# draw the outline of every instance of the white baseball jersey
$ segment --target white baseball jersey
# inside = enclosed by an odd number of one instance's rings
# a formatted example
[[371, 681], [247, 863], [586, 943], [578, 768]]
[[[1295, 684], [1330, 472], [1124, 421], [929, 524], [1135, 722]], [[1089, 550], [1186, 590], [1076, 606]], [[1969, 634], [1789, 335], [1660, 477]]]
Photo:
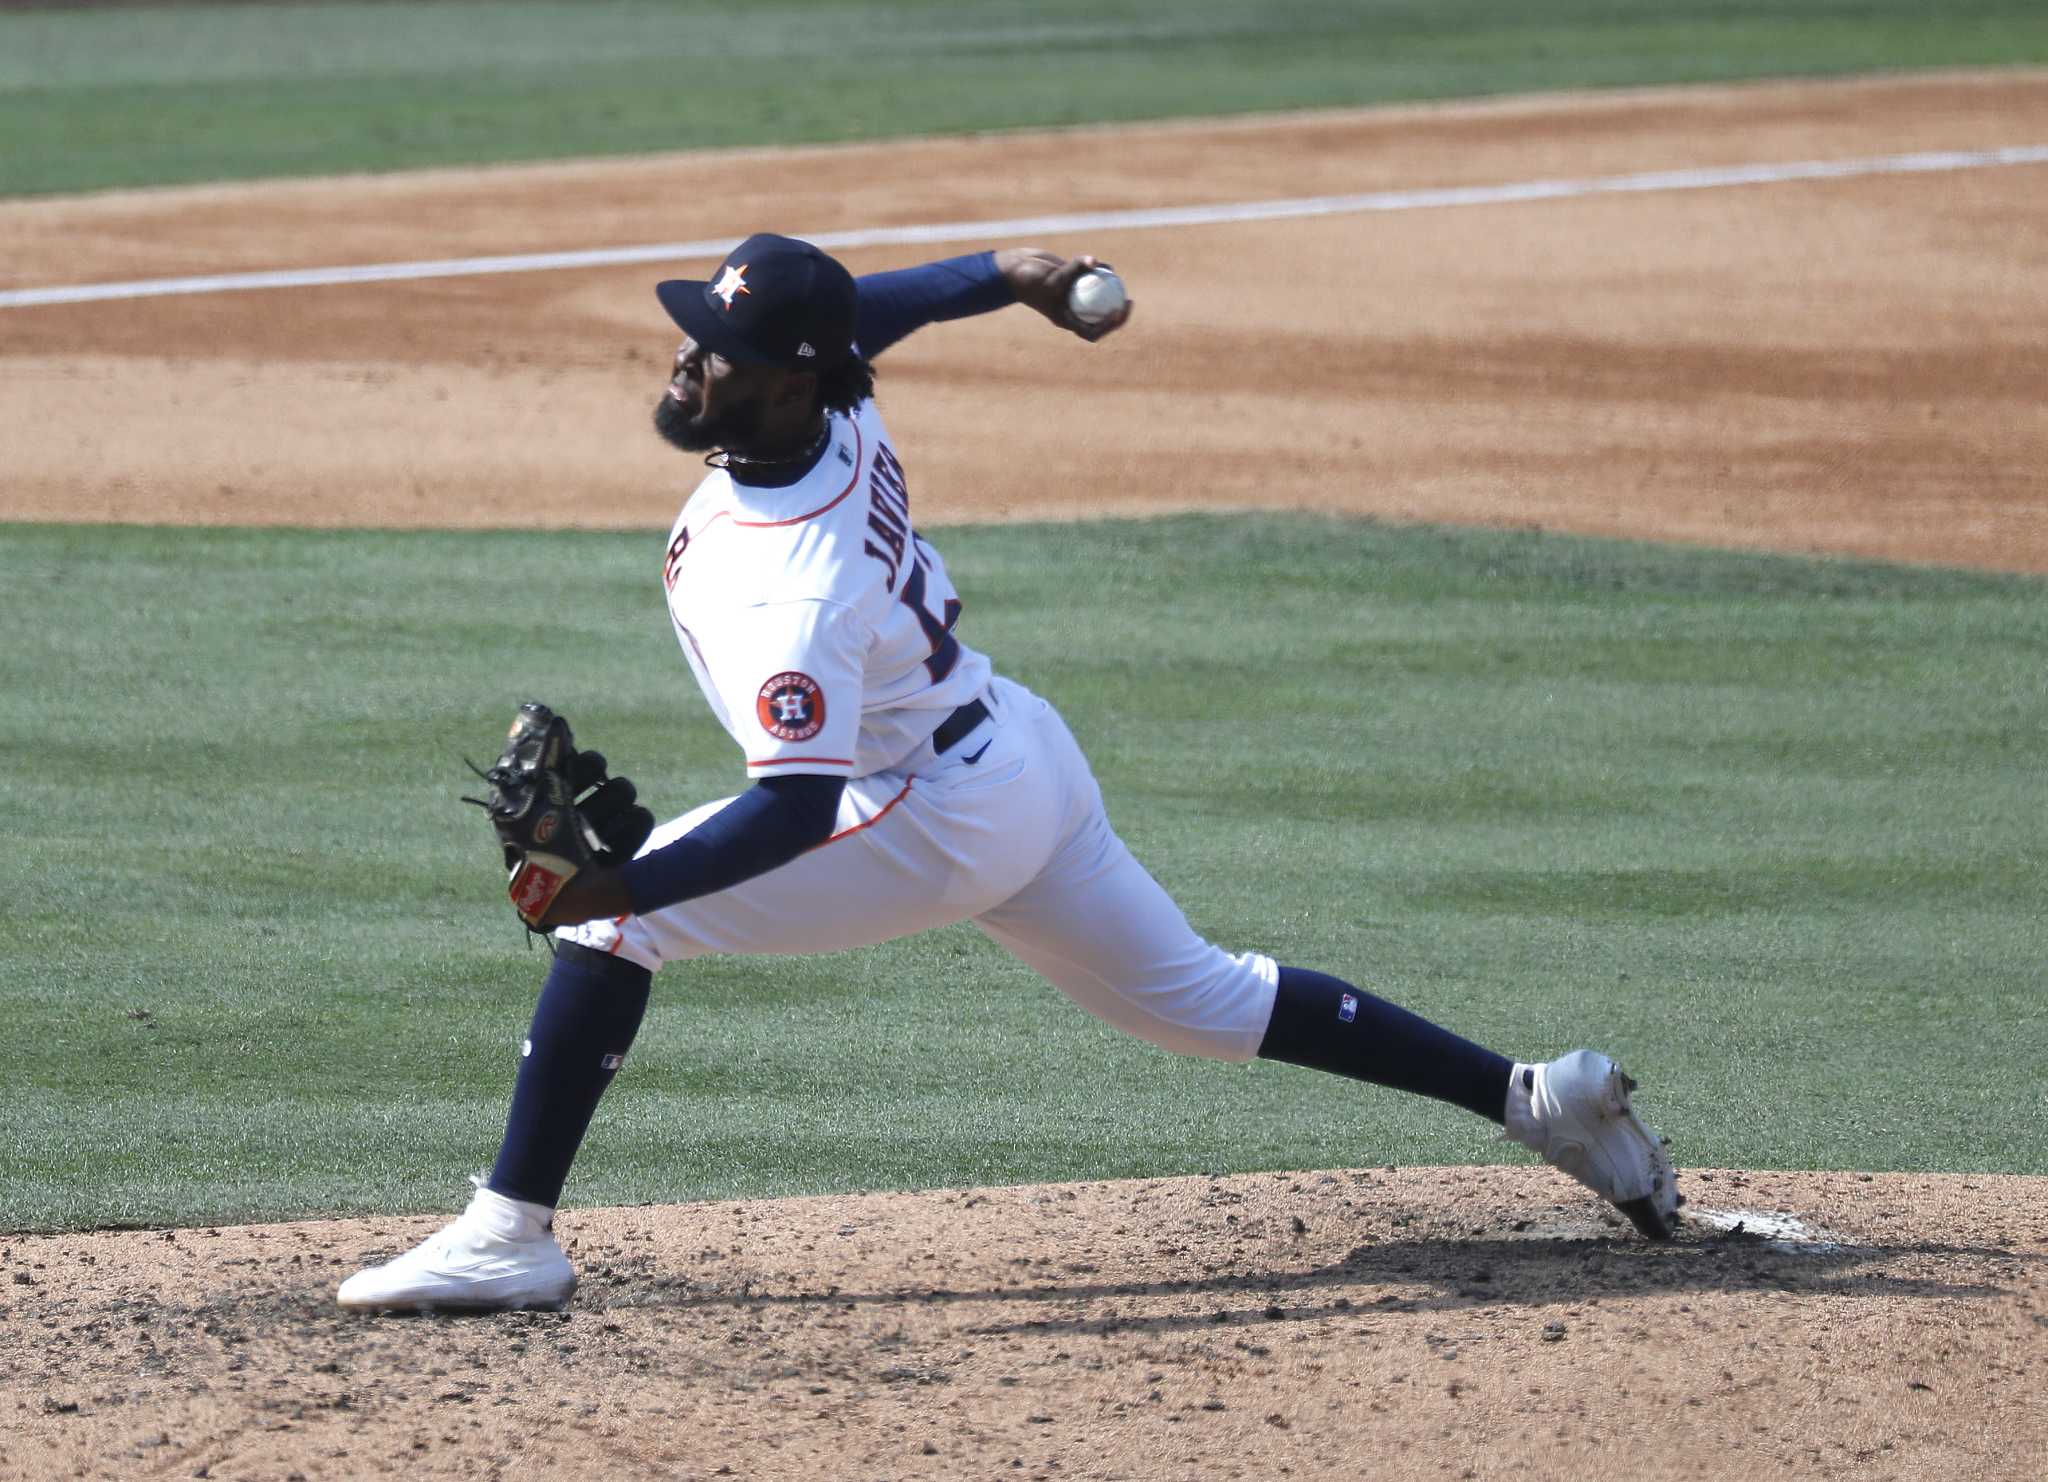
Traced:
[[[832, 952], [969, 919], [1092, 1014], [1169, 1050], [1239, 1061], [1254, 1057], [1271, 1016], [1279, 970], [1268, 956], [1230, 954], [1204, 940], [1111, 829], [1089, 764], [1059, 715], [1046, 701], [1001, 676], [951, 632], [961, 608], [937, 553], [911, 530], [904, 473], [870, 402], [852, 416], [832, 418], [828, 451], [801, 482], [774, 490], [746, 486], [716, 471], [692, 495], [672, 531], [663, 576], [671, 622], [709, 703], [743, 750], [752, 778], [814, 771], [847, 777], [833, 836], [790, 862], [726, 889], [644, 913], [563, 929], [562, 937], [649, 968], [702, 955]], [[692, 832], [732, 800], [702, 804], [656, 829], [641, 852], [656, 851]], [[988, 716], [940, 754], [932, 733], [962, 703], [981, 699]]]
[[701, 482], [672, 527], [663, 574], [671, 622], [707, 702], [742, 750], [752, 778], [800, 772], [860, 777], [897, 767], [957, 708], [984, 692], [991, 675], [990, 662], [951, 633], [962, 608], [940, 558], [912, 529], [906, 478], [871, 400], [854, 415], [830, 418], [828, 447], [812, 471], [795, 484], [773, 489], [754, 488], [717, 469]]

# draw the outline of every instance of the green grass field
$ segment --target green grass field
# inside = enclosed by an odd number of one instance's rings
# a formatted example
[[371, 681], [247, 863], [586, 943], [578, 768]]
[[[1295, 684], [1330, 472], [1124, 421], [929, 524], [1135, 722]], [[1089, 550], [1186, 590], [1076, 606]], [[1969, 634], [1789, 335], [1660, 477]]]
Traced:
[[1509, 6], [1478, 0], [1144, 0], [774, 0], [743, 6], [627, 0], [524, 4], [507, 0], [428, 0], [405, 4], [158, 5], [132, 8], [6, 7], [0, 22], [0, 195], [713, 146], [844, 139], [1584, 87], [2048, 60], [2048, 7], [2026, 0], [1690, 0], [1677, 4], [1552, 0]]
[[[2044, 585], [2020, 579], [1289, 517], [941, 532], [968, 607], [963, 634], [1059, 702], [1094, 755], [1120, 828], [1217, 939], [1343, 973], [1515, 1054], [1596, 1042], [1628, 1057], [1685, 1164], [2048, 1172], [2039, 755], [2048, 709]], [[0, 794], [9, 812], [0, 996], [12, 1043], [1, 1063], [0, 1230], [448, 1208], [493, 1151], [519, 1040], [543, 964], [504, 908], [489, 834], [456, 799], [522, 696], [553, 700], [671, 811], [739, 785], [730, 745], [703, 712], [646, 575], [653, 536], [237, 532], [0, 526]], [[2048, 11], [2033, 0], [1619, 3], [1615, 0], [1178, 3], [818, 0], [733, 7], [629, 1], [0, 8], [0, 194], [1656, 82], [2048, 60]], [[575, 1203], [1223, 1169], [1480, 1161], [1500, 1154], [1474, 1119], [1291, 1068], [1182, 1062], [1099, 1028], [965, 927], [843, 958], [709, 963], [670, 975], [568, 1191]], [[504, 573], [576, 596], [564, 631], [522, 620]]]
[[[940, 532], [968, 606], [962, 633], [1061, 705], [1094, 757], [1120, 828], [1204, 929], [1225, 942], [1340, 971], [1512, 1053], [1598, 1043], [1628, 1057], [1688, 1164], [2048, 1172], [2039, 1066], [2047, 1059], [2038, 753], [2047, 718], [2048, 591], [2024, 579], [1304, 518], [1195, 518]], [[0, 1228], [45, 1228], [448, 1207], [493, 1152], [516, 1049], [543, 965], [505, 909], [488, 829], [456, 800], [519, 697], [548, 697], [670, 812], [738, 786], [736, 754], [704, 713], [647, 576], [655, 534], [529, 536], [80, 529], [1, 527], [1, 794], [10, 826], [0, 1004], [10, 1028]], [[865, 953], [672, 969], [569, 1189], [576, 1203], [1186, 1171], [1483, 1160], [1498, 1153], [1475, 1118], [1297, 1069], [1181, 1061], [1099, 1027], [965, 927]], [[504, 572], [577, 596], [562, 632], [512, 615]]]

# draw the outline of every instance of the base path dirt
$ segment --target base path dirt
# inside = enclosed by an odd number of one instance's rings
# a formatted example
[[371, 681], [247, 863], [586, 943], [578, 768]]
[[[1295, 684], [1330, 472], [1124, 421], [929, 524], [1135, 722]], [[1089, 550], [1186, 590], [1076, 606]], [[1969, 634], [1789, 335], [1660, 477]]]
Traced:
[[[1049, 234], [1046, 246], [1098, 252], [1126, 272], [1139, 305], [1127, 332], [1090, 349], [1019, 313], [927, 330], [882, 359], [882, 395], [925, 523], [1195, 508], [1300, 507], [2048, 572], [2048, 164], [1160, 229]], [[759, 227], [811, 232], [1018, 217], [2048, 144], [2048, 71], [2010, 72], [1520, 100], [1270, 119], [114, 194], [0, 204], [0, 288], [738, 238]], [[333, 525], [667, 526], [693, 474], [645, 428], [677, 337], [651, 297], [657, 278], [703, 274], [700, 261], [0, 310], [0, 425], [7, 440], [0, 518]], [[903, 264], [933, 248], [851, 251], [859, 271]]]
[[[434, 1219], [0, 1238], [0, 1476], [854, 1478], [1649, 1478], [2038, 1479], [2048, 1447], [2048, 1179], [1688, 1172], [1694, 1219], [1671, 1248], [1643, 1244], [1553, 1172], [1484, 1168], [1291, 1174], [593, 1211], [562, 1219], [585, 1286], [566, 1315], [374, 1320], [332, 1306], [338, 1280], [428, 1234]], [[1017, 313], [928, 330], [883, 359], [882, 393], [924, 523], [1211, 508], [1304, 508], [2048, 571], [2048, 166], [2020, 167], [1049, 237], [1117, 262], [1140, 302], [1128, 331], [1088, 349]], [[2048, 144], [2048, 72], [1998, 73], [1527, 100], [1228, 122], [0, 202], [0, 289], [866, 227]], [[645, 430], [675, 340], [649, 290], [703, 261], [0, 310], [0, 520], [665, 528], [694, 474]], [[919, 257], [880, 249], [847, 254], [858, 271]]]

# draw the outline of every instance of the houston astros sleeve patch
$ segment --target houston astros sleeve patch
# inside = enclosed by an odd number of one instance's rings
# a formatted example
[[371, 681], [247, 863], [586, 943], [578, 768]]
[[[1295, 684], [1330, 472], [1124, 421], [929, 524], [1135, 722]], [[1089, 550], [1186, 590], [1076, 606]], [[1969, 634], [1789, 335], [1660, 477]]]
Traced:
[[757, 778], [795, 772], [854, 773], [863, 711], [865, 625], [856, 613], [838, 603], [805, 600], [750, 608], [744, 630], [718, 630], [711, 645], [709, 669], [716, 681], [727, 728], [744, 752], [749, 775]]
[[806, 674], [792, 670], [774, 674], [760, 686], [756, 701], [757, 718], [766, 732], [783, 742], [798, 742], [812, 739], [824, 729], [826, 709], [824, 694], [819, 684]]

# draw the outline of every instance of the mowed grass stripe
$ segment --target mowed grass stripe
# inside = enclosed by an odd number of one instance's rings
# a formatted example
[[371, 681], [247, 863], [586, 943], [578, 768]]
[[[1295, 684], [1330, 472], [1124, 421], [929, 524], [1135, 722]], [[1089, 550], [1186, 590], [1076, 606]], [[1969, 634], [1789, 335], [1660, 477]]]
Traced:
[[177, 5], [0, 13], [0, 195], [723, 146], [826, 141], [1549, 90], [2048, 60], [2048, 14], [2030, 0], [1958, 0], [1933, 10], [1909, 0], [1799, 0], [1767, 7], [1711, 0], [1629, 7], [1602, 0], [1544, 0], [1512, 8], [1470, 0], [1299, 0], [1252, 6], [1228, 0], [1045, 0], [1026, 8], [984, 0], [786, 0], [741, 6], [613, 1], [427, 0], [412, 4]]
[[[938, 532], [967, 603], [962, 634], [1059, 704], [1093, 754], [1119, 827], [1207, 933], [1348, 976], [1518, 1055], [1596, 1043], [1626, 1057], [1689, 1164], [2047, 1173], [2037, 740], [2048, 720], [2043, 585], [2027, 579], [1302, 517], [1193, 518]], [[491, 1154], [543, 954], [526, 947], [504, 904], [489, 832], [456, 799], [521, 697], [548, 698], [670, 813], [741, 785], [732, 745], [704, 714], [646, 574], [650, 535], [337, 533], [2, 527], [0, 796], [15, 824], [1, 860], [0, 1005], [11, 1025], [0, 1228], [242, 1220], [324, 1212], [446, 1208]], [[1289, 1068], [1180, 1061], [1100, 1027], [965, 927], [961, 928], [833, 958], [718, 961], [671, 971], [569, 1191], [580, 1204], [1232, 1169], [1483, 1161], [1504, 1155], [1474, 1118]]]

